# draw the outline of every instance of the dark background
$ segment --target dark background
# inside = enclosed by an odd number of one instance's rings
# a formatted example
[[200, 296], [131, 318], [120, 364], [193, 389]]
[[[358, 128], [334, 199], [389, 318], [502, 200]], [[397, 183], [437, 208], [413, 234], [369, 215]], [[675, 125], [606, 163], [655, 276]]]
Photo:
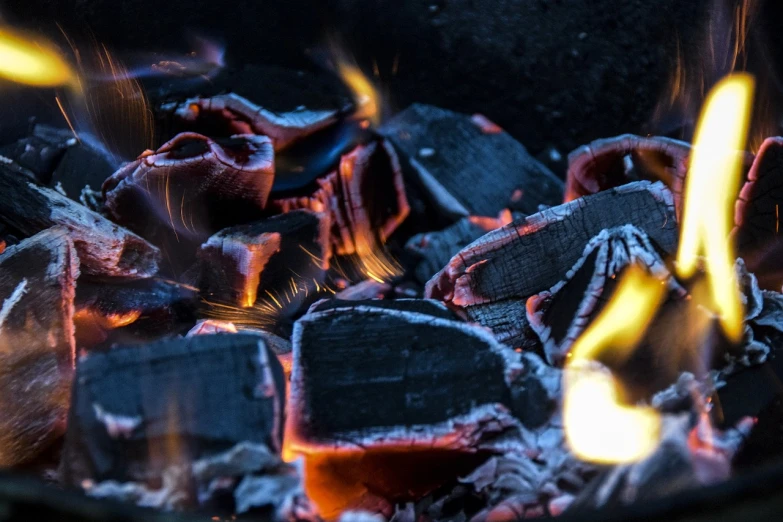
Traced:
[[[747, 45], [751, 66], [759, 70], [764, 92], [759, 111], [767, 123], [779, 121], [777, 69], [781, 63], [783, 4], [776, 0], [227, 0], [2, 0], [0, 12], [5, 21], [59, 37], [56, 21], [71, 35], [89, 32], [119, 54], [148, 50], [184, 50], [184, 29], [197, 30], [225, 42], [229, 64], [261, 63], [300, 68], [315, 67], [313, 58], [329, 36], [341, 38], [367, 72], [375, 60], [383, 83], [397, 109], [417, 100], [467, 112], [482, 112], [508, 130], [536, 154], [550, 145], [565, 153], [587, 141], [624, 132], [680, 134], [682, 107], [661, 115], [662, 100], [667, 100], [678, 56], [686, 66], [692, 84], [715, 51], [704, 43], [710, 24], [714, 35], [731, 28], [733, 10], [743, 3], [755, 13]], [[4, 106], [0, 127], [25, 116], [29, 106], [18, 101]], [[730, 15], [716, 18], [715, 9], [722, 9]], [[391, 73], [396, 56], [398, 61], [397, 75]]]

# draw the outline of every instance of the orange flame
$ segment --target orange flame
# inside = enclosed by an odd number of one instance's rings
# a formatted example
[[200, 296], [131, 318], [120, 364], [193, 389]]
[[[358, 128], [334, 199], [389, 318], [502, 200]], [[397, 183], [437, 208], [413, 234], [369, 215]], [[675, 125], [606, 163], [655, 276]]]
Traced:
[[731, 217], [742, 174], [742, 158], [740, 153], [744, 148], [749, 126], [754, 79], [746, 74], [735, 74], [721, 81], [708, 96], [696, 133], [690, 169], [686, 181], [681, 237], [677, 258], [677, 274], [684, 278], [691, 278], [699, 268], [700, 256], [704, 257], [713, 308], [720, 314], [720, 322], [727, 336], [737, 342], [742, 334], [742, 321], [743, 315], [739, 289], [734, 270], [733, 247], [729, 234], [731, 229]]
[[28, 85], [40, 87], [55, 87], [67, 85], [77, 88], [78, 80], [68, 64], [60, 55], [54, 46], [40, 38], [21, 34], [4, 27], [0, 32], [0, 76], [12, 81]]
[[593, 361], [608, 350], [621, 357], [627, 357], [641, 340], [665, 295], [666, 282], [655, 278], [638, 265], [631, 265], [618, 285], [612, 299], [573, 346], [564, 376], [565, 391], [563, 410], [566, 440], [574, 453], [585, 460], [604, 463], [618, 463], [635, 461], [643, 458], [653, 451], [658, 444], [661, 420], [658, 413], [650, 407], [630, 407], [619, 404], [618, 384], [607, 370]]
[[357, 65], [353, 59], [349, 58], [348, 54], [341, 50], [337, 44], [332, 43], [332, 53], [335, 58], [337, 73], [352, 93], [356, 107], [355, 118], [359, 120], [366, 120], [376, 128], [380, 123], [381, 117], [381, 96], [379, 90]]
[[[608, 371], [593, 361], [608, 349], [621, 358], [627, 358], [643, 337], [665, 295], [665, 286], [635, 264], [627, 270], [611, 301], [573, 346], [565, 372], [564, 421], [566, 440], [576, 455], [586, 460], [604, 463], [632, 462], [644, 458], [656, 448], [660, 435], [661, 421], [659, 413], [648, 407], [628, 407], [618, 403], [619, 385]], [[682, 227], [676, 266], [678, 277], [692, 278], [700, 267], [701, 255], [705, 262], [707, 292], [701, 291], [702, 284], [695, 285], [695, 295], [708, 294], [709, 307], [719, 312], [721, 324], [728, 338], [737, 342], [742, 334], [743, 311], [733, 263], [733, 249], [729, 236], [732, 212], [742, 173], [742, 154], [749, 126], [754, 79], [746, 74], [735, 74], [719, 82], [707, 98], [697, 129], [690, 170], [686, 181]]]

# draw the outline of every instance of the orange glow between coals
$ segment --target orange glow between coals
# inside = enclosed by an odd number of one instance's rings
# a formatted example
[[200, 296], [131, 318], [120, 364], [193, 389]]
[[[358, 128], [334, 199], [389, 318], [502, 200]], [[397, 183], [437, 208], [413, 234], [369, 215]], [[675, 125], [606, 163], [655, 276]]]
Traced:
[[40, 87], [56, 87], [65, 85], [78, 86], [78, 80], [68, 64], [62, 59], [53, 46], [39, 39], [34, 40], [3, 27], [0, 31], [0, 77], [19, 83]]
[[665, 295], [666, 283], [649, 275], [641, 266], [631, 265], [622, 277], [611, 300], [573, 346], [564, 374], [564, 398], [563, 411], [566, 440], [570, 448], [578, 457], [588, 461], [604, 463], [632, 462], [643, 458], [654, 450], [658, 443], [660, 430], [660, 417], [654, 409], [647, 407], [632, 407], [621, 405], [618, 399], [618, 384], [607, 370], [593, 361], [609, 349], [618, 357], [627, 357], [641, 340]]
[[719, 315], [720, 323], [728, 338], [736, 342], [741, 338], [743, 314], [739, 289], [734, 270], [734, 250], [730, 235], [734, 205], [743, 173], [741, 152], [744, 148], [748, 132], [754, 86], [754, 79], [748, 74], [734, 74], [718, 83], [706, 100], [695, 136], [689, 172], [686, 180], [681, 234], [676, 266], [677, 274], [683, 278], [691, 278], [697, 271], [703, 258], [712, 301], [711, 306]]

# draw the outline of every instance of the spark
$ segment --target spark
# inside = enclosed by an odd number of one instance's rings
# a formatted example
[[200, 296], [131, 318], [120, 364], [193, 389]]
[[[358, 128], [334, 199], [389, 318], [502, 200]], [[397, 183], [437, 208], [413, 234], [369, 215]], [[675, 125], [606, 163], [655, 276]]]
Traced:
[[75, 129], [60, 100], [59, 96], [55, 96], [55, 100], [69, 128], [73, 134], [78, 143], [82, 142]]

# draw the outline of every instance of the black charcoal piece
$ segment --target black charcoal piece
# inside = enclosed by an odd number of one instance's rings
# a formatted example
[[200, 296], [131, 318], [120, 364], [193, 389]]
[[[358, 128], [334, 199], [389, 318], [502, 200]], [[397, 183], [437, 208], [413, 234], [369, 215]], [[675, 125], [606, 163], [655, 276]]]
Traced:
[[0, 156], [8, 158], [33, 175], [36, 181], [43, 184], [48, 184], [57, 165], [69, 145], [69, 140], [76, 141], [71, 133], [68, 137], [51, 141], [35, 134], [23, 138], [12, 144], [0, 147]]
[[78, 201], [84, 188], [88, 187], [92, 190], [99, 190], [107, 178], [113, 174], [119, 164], [117, 160], [97, 142], [95, 138], [87, 134], [82, 134], [79, 141], [66, 149], [52, 174], [49, 186], [62, 191], [71, 199]]
[[414, 104], [383, 125], [380, 132], [391, 141], [409, 166], [416, 183], [425, 190], [431, 200], [444, 215], [454, 220], [466, 216], [494, 216], [509, 205], [516, 190], [522, 193], [514, 202], [515, 209], [528, 214], [537, 212], [539, 205], [555, 205], [563, 200], [563, 182], [529, 154], [524, 147], [501, 129], [482, 117], [473, 117], [426, 105]]
[[[293, 365], [289, 424], [294, 448], [305, 451], [314, 447], [355, 446], [378, 449], [400, 447], [426, 449], [468, 450], [477, 446], [486, 430], [500, 430], [514, 423], [503, 405], [510, 403], [509, 381], [512, 370], [522, 368], [517, 353], [495, 341], [486, 330], [468, 324], [408, 310], [417, 308], [412, 301], [401, 309], [381, 308], [380, 301], [310, 312], [295, 324], [293, 340]], [[424, 309], [431, 310], [435, 304], [421, 303]], [[487, 415], [496, 418], [494, 423], [486, 424]]]
[[404, 247], [419, 259], [415, 269], [416, 278], [423, 284], [430, 280], [434, 275], [448, 263], [455, 254], [485, 234], [510, 222], [511, 217], [509, 212], [507, 221], [503, 219], [468, 217], [463, 218], [452, 225], [440, 231], [419, 234], [411, 238]]
[[0, 257], [0, 373], [0, 466], [9, 467], [33, 458], [64, 432], [68, 407], [74, 360], [73, 303], [76, 280], [79, 274], [78, 261], [72, 241], [64, 229], [51, 228], [8, 248]]
[[367, 307], [390, 310], [394, 310], [424, 314], [443, 319], [454, 320], [460, 320], [455, 314], [440, 302], [435, 300], [421, 299], [397, 299], [393, 300], [369, 299], [354, 301], [343, 300], [338, 298], [321, 300], [314, 304], [308, 311], [308, 313], [313, 313], [336, 309], [349, 309], [352, 307]]
[[294, 286], [302, 289], [298, 300], [321, 285], [331, 256], [328, 223], [323, 214], [302, 210], [298, 210], [252, 223], [224, 229], [211, 237], [202, 245], [198, 253], [198, 278], [196, 283], [205, 299], [212, 302], [246, 308], [253, 306], [259, 298], [269, 299], [269, 293], [279, 295], [275, 299], [286, 301], [282, 296], [287, 289], [290, 294]]
[[510, 299], [524, 303], [528, 297], [551, 288], [562, 280], [582, 255], [588, 242], [604, 229], [630, 224], [645, 232], [656, 249], [667, 255], [674, 254], [677, 242], [677, 223], [671, 194], [662, 183], [642, 181], [582, 198], [519, 220], [487, 234], [456, 255], [427, 285], [425, 296], [443, 300], [453, 306], [463, 309], [470, 315], [471, 306], [487, 305], [481, 314], [496, 321], [481, 323], [493, 329], [508, 324], [509, 319], [489, 312], [486, 308], [497, 303], [508, 309]]
[[157, 273], [160, 253], [158, 249], [140, 237], [117, 225], [95, 212], [49, 188], [41, 187], [27, 180], [12, 169], [0, 164], [0, 220], [22, 233], [29, 236], [54, 226], [61, 226], [65, 228], [73, 241], [84, 273], [89, 275], [134, 278], [149, 277]]
[[177, 464], [185, 464], [227, 450], [242, 441], [262, 443], [277, 452], [281, 448], [285, 385], [282, 369], [274, 354], [262, 338], [254, 335], [218, 334], [162, 341], [148, 344], [118, 347], [104, 353], [93, 353], [79, 360], [61, 469], [65, 482], [78, 485], [87, 480], [144, 481], [161, 477], [162, 469]]
[[30, 136], [21, 139], [13, 144], [0, 148], [0, 155], [8, 158], [34, 174], [37, 182], [63, 192], [70, 198], [78, 201], [82, 189], [88, 185], [98, 190], [102, 184], [114, 171], [118, 165], [116, 158], [103, 147], [94, 136], [88, 133], [80, 133], [78, 139], [70, 129], [55, 128], [45, 125], [36, 125]]

